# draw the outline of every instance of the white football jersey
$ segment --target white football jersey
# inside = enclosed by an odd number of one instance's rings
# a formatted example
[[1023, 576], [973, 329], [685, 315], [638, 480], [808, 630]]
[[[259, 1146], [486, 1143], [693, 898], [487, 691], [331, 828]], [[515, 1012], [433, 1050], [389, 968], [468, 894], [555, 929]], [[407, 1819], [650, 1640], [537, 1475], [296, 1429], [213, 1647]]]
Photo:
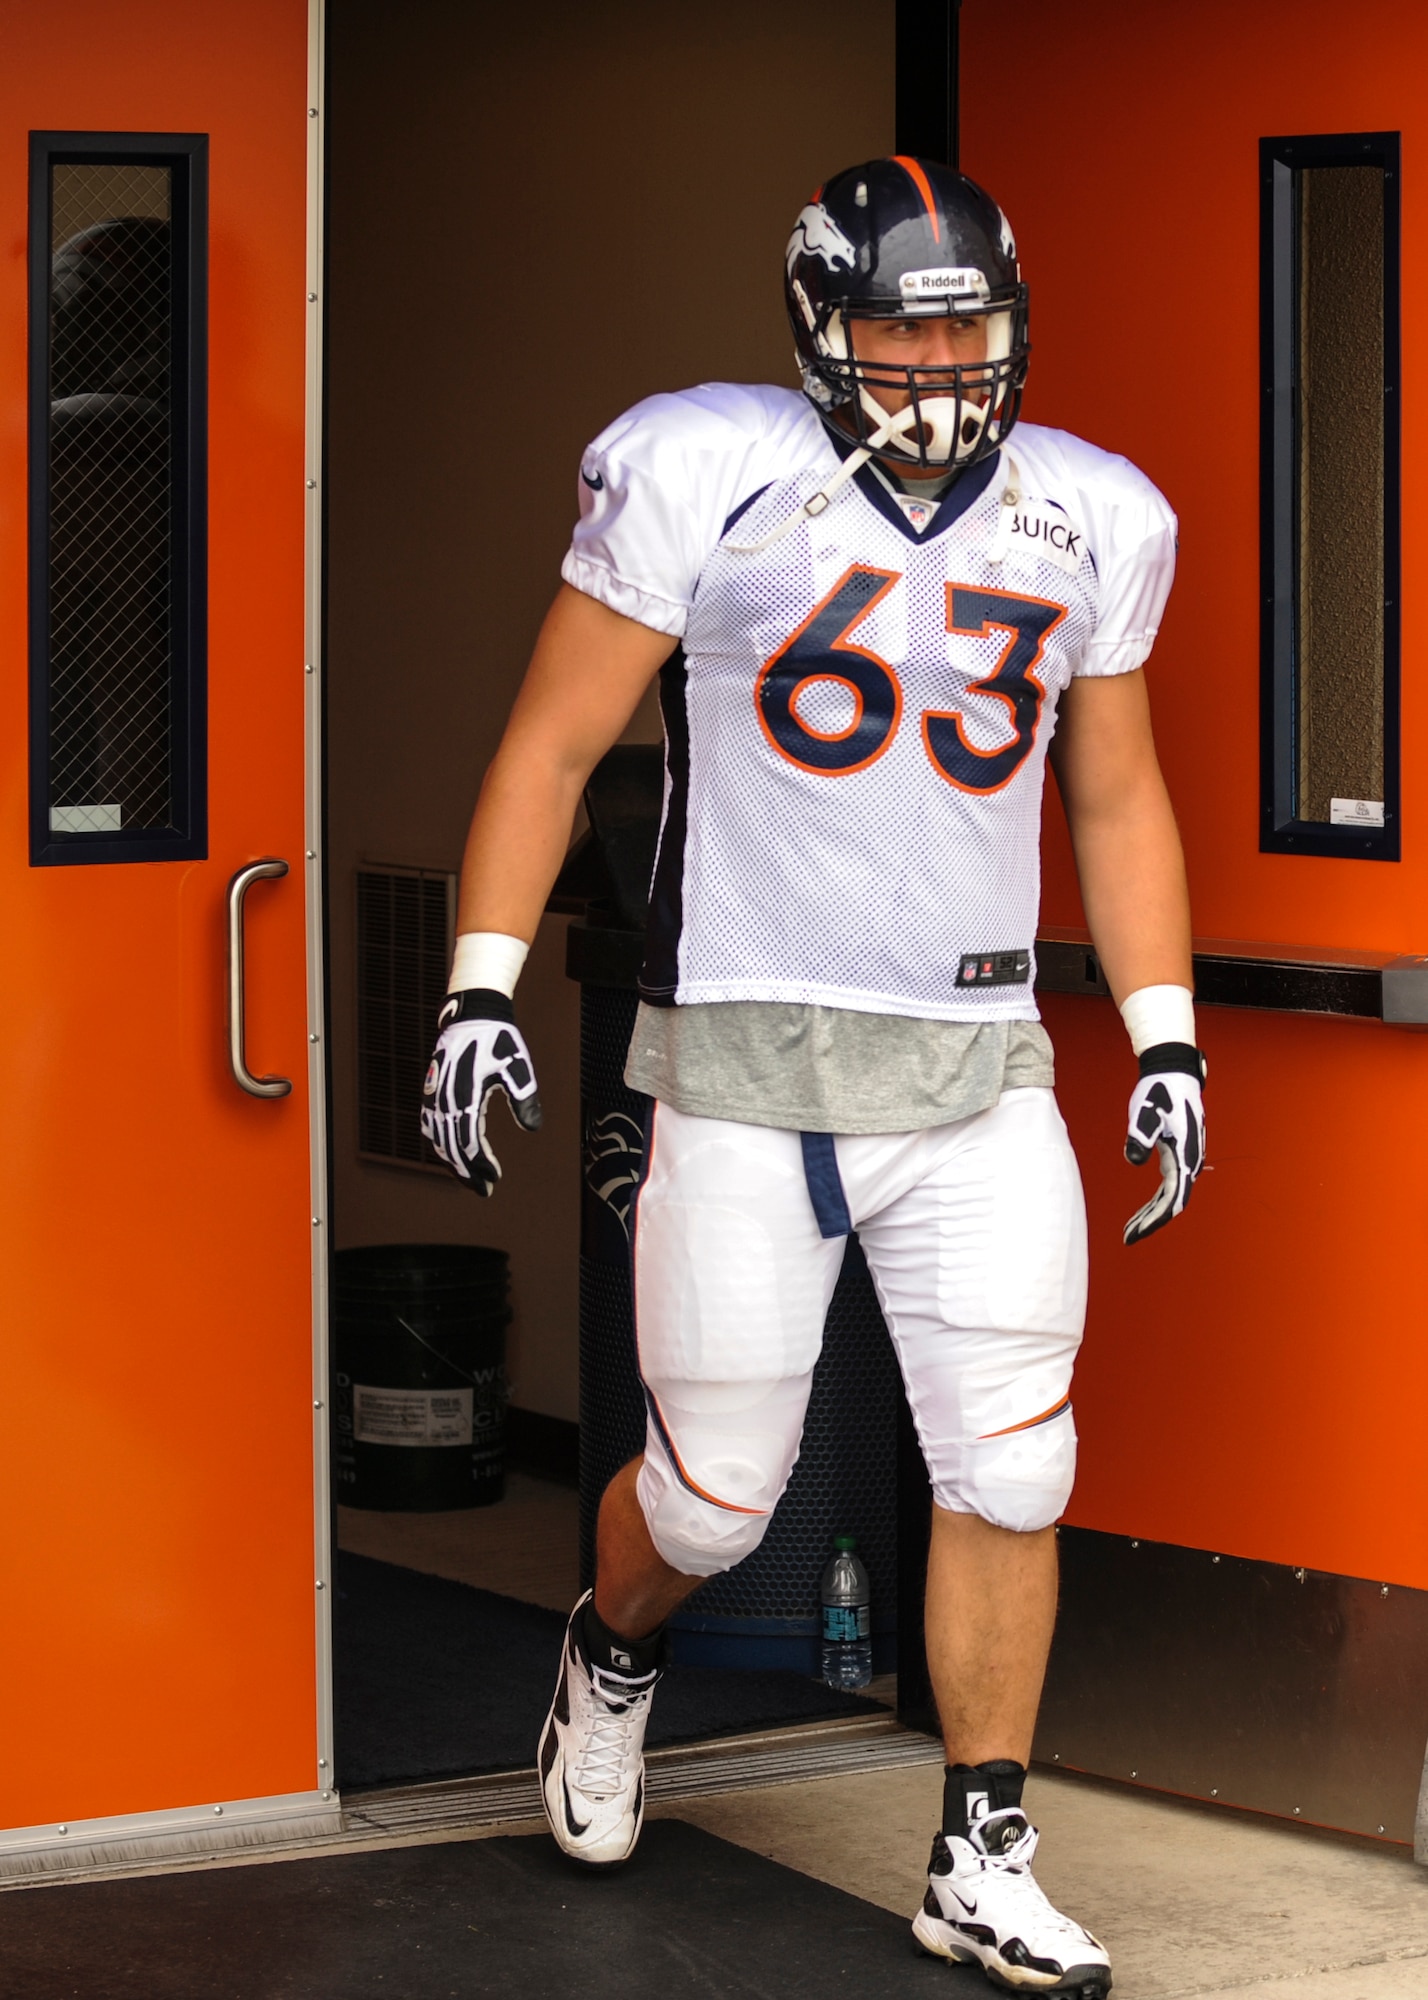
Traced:
[[[581, 518], [562, 570], [567, 582], [623, 614], [683, 641], [662, 674], [667, 784], [641, 994], [654, 1005], [774, 1000], [945, 1020], [1033, 1019], [1042, 781], [1060, 694], [1073, 676], [1130, 672], [1148, 658], [1173, 576], [1176, 520], [1159, 492], [1128, 462], [1060, 431], [1020, 424], [996, 456], [957, 479], [940, 503], [903, 499], [867, 464], [811, 519], [801, 509], [840, 468], [840, 455], [813, 407], [794, 390], [713, 383], [641, 402], [596, 439], [581, 465]], [[792, 519], [796, 525], [761, 549], [753, 547]]]

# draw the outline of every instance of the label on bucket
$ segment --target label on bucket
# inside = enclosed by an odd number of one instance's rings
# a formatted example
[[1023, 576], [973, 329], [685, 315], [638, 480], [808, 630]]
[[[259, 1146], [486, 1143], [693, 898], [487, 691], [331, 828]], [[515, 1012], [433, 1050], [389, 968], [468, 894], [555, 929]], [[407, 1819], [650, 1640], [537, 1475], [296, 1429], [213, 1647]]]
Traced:
[[471, 1446], [473, 1435], [473, 1392], [472, 1388], [426, 1390], [362, 1386], [353, 1386], [355, 1438], [359, 1442], [389, 1446]]

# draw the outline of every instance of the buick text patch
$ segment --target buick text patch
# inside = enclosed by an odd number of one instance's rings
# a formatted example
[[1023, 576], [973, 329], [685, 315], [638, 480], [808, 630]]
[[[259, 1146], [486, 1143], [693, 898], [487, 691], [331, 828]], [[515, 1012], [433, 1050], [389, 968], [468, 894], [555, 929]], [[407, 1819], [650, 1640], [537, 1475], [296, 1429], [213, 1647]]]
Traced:
[[1030, 560], [1045, 560], [1069, 574], [1076, 574], [1086, 553], [1084, 532], [1060, 509], [1028, 500], [1015, 509], [1007, 550], [1009, 556], [1021, 555]]

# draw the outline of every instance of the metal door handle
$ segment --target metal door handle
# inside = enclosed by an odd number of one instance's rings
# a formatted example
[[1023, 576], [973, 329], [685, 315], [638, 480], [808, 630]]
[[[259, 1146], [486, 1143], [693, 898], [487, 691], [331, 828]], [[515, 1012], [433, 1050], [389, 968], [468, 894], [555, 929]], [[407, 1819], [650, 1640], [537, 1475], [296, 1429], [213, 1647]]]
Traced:
[[257, 880], [284, 878], [289, 872], [289, 864], [283, 859], [264, 858], [239, 870], [231, 879], [228, 889], [228, 1006], [229, 1056], [234, 1081], [246, 1092], [260, 1098], [279, 1098], [292, 1092], [292, 1080], [276, 1075], [254, 1076], [247, 1067], [245, 1049], [244, 906], [248, 891]]

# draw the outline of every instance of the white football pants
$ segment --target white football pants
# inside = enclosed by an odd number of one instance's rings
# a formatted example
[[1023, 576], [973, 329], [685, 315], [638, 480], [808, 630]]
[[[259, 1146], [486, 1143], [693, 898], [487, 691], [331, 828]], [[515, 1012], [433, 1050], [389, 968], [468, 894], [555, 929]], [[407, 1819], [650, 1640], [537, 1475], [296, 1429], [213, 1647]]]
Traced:
[[808, 1160], [799, 1132], [683, 1115], [662, 1102], [654, 1107], [645, 1180], [637, 1195], [633, 1232], [636, 1338], [650, 1422], [637, 1494], [657, 1550], [678, 1571], [707, 1577], [732, 1567], [757, 1546], [796, 1462], [813, 1370], [845, 1243], [824, 1228], [856, 1227], [893, 1341], [938, 1505], [1023, 1532], [1054, 1523], [1068, 1502], [1076, 1459], [1069, 1384], [1084, 1322], [1087, 1262], [1084, 1202], [1076, 1162], [1051, 1089], [1016, 1088], [980, 1115], [915, 1133], [811, 1140], [822, 1155]]

